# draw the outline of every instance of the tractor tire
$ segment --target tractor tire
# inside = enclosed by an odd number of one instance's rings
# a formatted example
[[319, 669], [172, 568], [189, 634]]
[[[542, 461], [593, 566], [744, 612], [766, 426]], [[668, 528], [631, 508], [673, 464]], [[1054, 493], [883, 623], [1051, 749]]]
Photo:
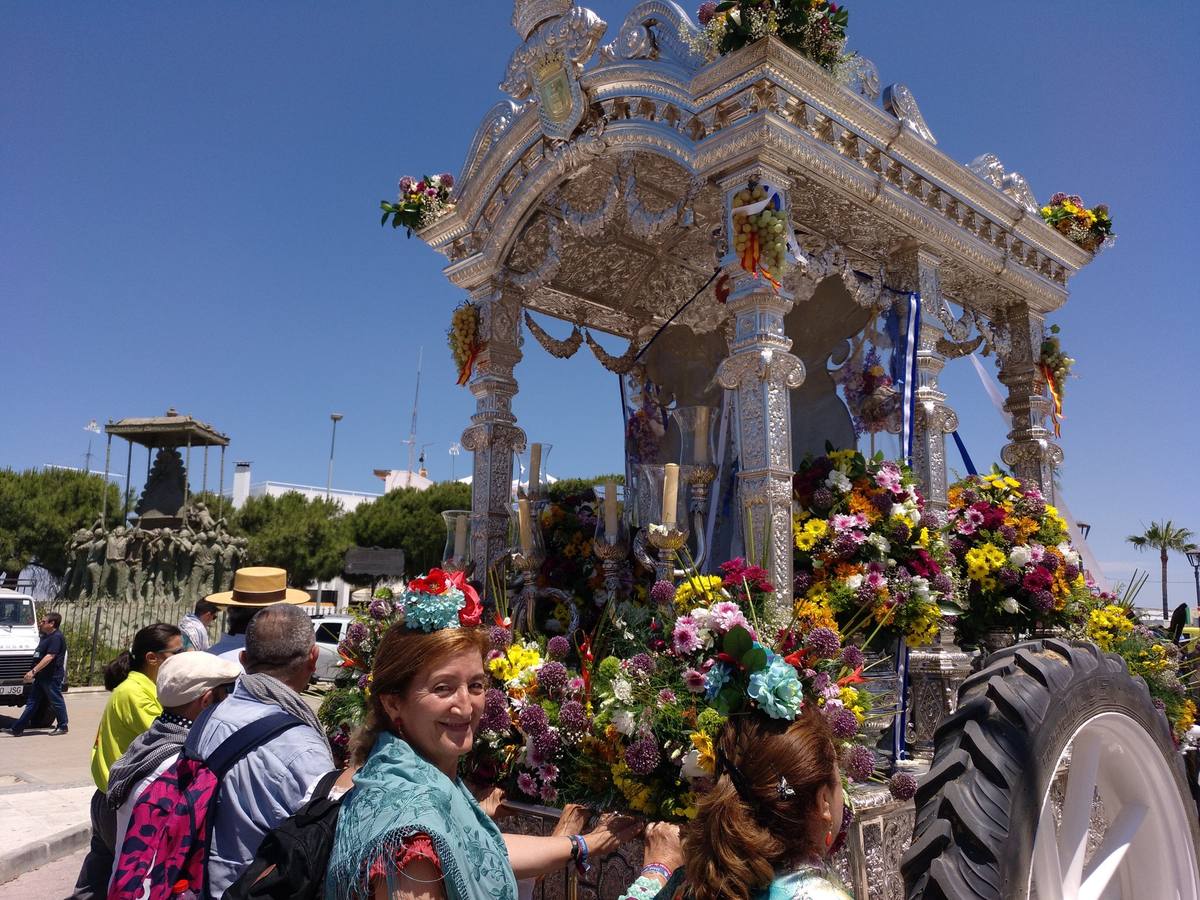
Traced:
[[[1076, 735], [1098, 722], [1115, 723], [1141, 741], [1147, 763], [1158, 775], [1160, 800], [1179, 836], [1172, 852], [1183, 849], [1182, 868], [1196, 870], [1195, 857], [1200, 841], [1196, 810], [1165, 715], [1154, 706], [1143, 679], [1130, 676], [1124, 660], [1089, 643], [1050, 639], [1026, 642], [994, 654], [960, 687], [958, 710], [936, 729], [934, 762], [917, 790], [913, 840], [901, 863], [907, 900], [1029, 900], [1037, 834], [1043, 813], [1059, 765]], [[1186, 871], [1174, 881], [1193, 885], [1153, 896], [1197, 897], [1195, 877]], [[1163, 765], [1154, 767], [1156, 754]]]

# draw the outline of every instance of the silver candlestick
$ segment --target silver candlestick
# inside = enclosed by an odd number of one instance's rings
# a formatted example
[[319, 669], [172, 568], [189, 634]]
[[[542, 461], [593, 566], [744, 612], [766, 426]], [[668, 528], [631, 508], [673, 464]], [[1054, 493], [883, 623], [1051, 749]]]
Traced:
[[656, 580], [674, 582], [676, 575], [675, 562], [677, 551], [685, 545], [687, 538], [687, 531], [681, 530], [674, 525], [667, 525], [651, 524], [646, 529], [649, 542], [658, 550], [658, 560], [655, 566]]

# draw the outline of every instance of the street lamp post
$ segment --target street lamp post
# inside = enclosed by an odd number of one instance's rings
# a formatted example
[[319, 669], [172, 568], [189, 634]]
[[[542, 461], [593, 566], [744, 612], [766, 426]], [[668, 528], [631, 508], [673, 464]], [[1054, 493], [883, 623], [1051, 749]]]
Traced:
[[85, 431], [89, 432], [88, 447], [85, 457], [85, 474], [90, 474], [90, 462], [92, 454], [92, 436], [100, 433], [101, 430], [96, 420], [92, 419], [84, 428]]
[[327, 478], [326, 499], [328, 502], [331, 498], [331, 489], [334, 459], [334, 453], [336, 437], [336, 428], [339, 421], [344, 418], [343, 414], [334, 412], [329, 415], [332, 422], [331, 439], [331, 445]]
[[1200, 608], [1200, 547], [1194, 546], [1185, 552], [1189, 562], [1193, 567], [1196, 587], [1197, 607]]
[[451, 444], [448, 451], [451, 458], [451, 481], [455, 481], [455, 467], [457, 458], [461, 453], [462, 448], [460, 443], [456, 441]]

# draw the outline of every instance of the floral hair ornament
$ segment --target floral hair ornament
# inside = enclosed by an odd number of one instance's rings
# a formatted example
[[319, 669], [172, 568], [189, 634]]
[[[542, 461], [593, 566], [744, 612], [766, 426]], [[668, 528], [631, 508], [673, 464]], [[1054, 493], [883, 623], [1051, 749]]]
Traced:
[[480, 625], [482, 620], [483, 606], [477, 593], [467, 580], [464, 572], [448, 572], [434, 567], [426, 575], [410, 580], [401, 598], [404, 609], [406, 627], [429, 632], [446, 628], [473, 627]]

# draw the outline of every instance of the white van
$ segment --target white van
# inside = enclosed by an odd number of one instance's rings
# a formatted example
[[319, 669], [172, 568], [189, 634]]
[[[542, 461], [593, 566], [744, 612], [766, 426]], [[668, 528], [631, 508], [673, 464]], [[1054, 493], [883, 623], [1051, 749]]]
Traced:
[[24, 675], [32, 669], [41, 635], [37, 626], [37, 616], [33, 599], [28, 595], [0, 587], [0, 706], [24, 706], [26, 686], [22, 680]]

